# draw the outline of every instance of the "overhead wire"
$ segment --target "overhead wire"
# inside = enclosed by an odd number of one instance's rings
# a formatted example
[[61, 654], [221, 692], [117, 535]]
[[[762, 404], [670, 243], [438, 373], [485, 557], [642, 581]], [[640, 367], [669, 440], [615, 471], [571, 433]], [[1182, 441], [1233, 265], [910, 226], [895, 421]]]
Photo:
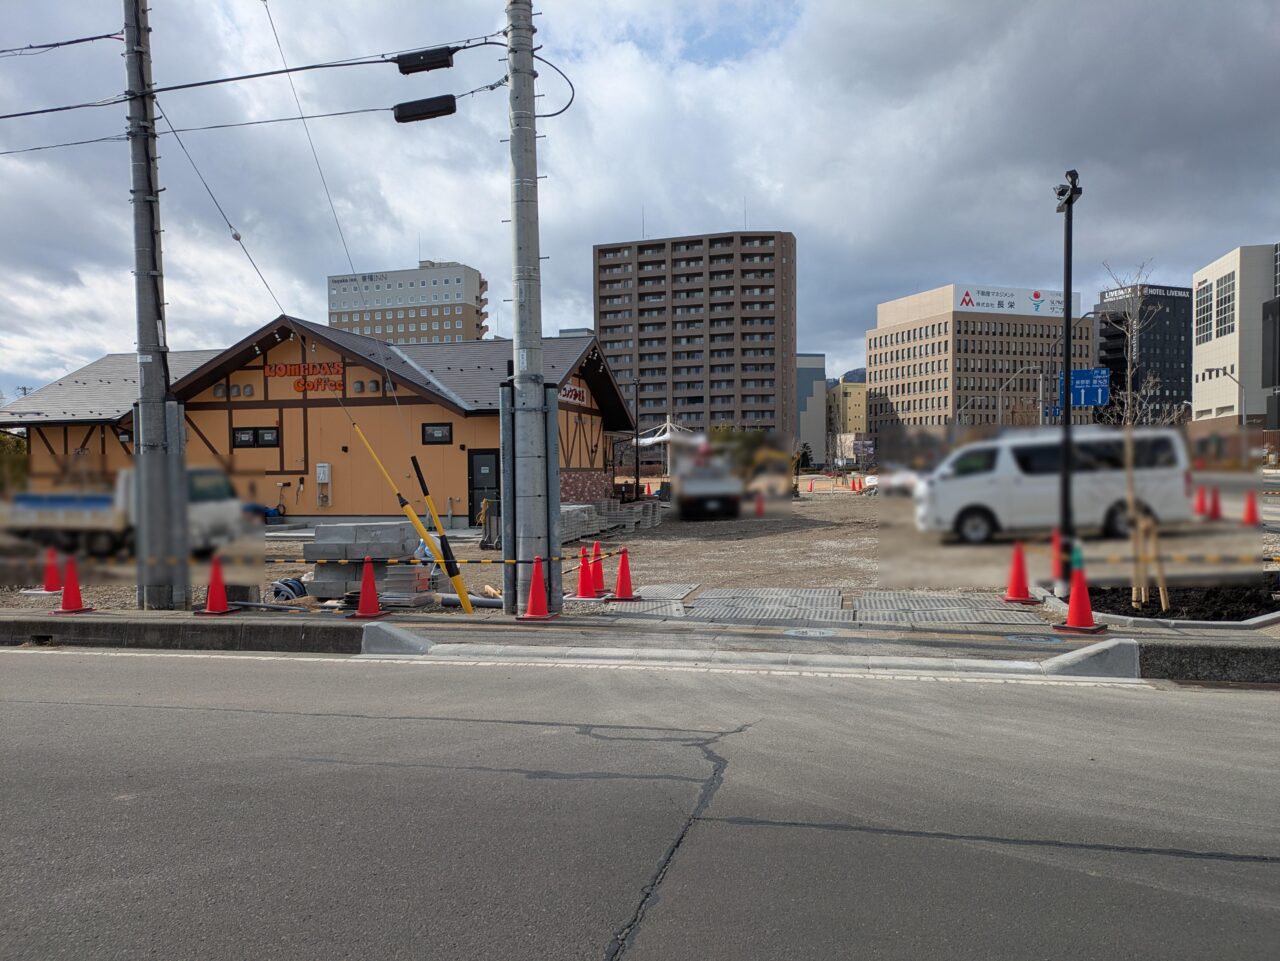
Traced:
[[22, 47], [0, 49], [0, 58], [9, 57], [40, 55], [59, 48], [107, 39], [115, 39], [123, 41], [123, 30], [116, 32], [42, 44], [32, 44]]
[[566, 112], [572, 105], [576, 97], [576, 89], [569, 78], [558, 66], [535, 53], [533, 55], [534, 59], [546, 64], [554, 70], [563, 78], [570, 88], [570, 97], [568, 102], [560, 109], [552, 113], [546, 114], [536, 114], [536, 118], [549, 118], [558, 116]]
[[202, 172], [183, 142], [180, 135], [159, 103], [158, 99], [153, 98], [153, 104], [172, 134], [215, 207], [227, 226], [233, 239], [238, 244], [274, 302], [282, 314], [286, 313], [278, 298], [245, 244], [240, 234], [235, 228]]

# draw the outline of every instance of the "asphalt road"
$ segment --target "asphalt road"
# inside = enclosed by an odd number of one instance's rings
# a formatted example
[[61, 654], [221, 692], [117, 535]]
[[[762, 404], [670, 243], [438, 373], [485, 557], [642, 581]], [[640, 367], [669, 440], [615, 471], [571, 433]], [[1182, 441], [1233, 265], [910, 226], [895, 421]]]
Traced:
[[1280, 695], [1264, 692], [696, 672], [419, 664], [296, 657], [71, 653], [0, 651], [0, 956], [6, 959], [237, 958], [734, 959], [1273, 958], [1280, 939], [1280, 836], [1274, 793], [1280, 778]]

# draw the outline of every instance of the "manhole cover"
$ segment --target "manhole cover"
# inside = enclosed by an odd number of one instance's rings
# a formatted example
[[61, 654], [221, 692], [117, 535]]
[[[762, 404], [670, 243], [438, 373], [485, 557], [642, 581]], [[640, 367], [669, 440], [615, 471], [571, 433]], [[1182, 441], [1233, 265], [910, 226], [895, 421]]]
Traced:
[[1061, 639], [1058, 636], [1050, 634], [1014, 634], [1006, 636], [1006, 640], [1011, 643], [1059, 643]]
[[784, 631], [784, 635], [796, 637], [826, 637], [834, 635], [834, 631], [826, 629], [816, 628], [795, 628]]

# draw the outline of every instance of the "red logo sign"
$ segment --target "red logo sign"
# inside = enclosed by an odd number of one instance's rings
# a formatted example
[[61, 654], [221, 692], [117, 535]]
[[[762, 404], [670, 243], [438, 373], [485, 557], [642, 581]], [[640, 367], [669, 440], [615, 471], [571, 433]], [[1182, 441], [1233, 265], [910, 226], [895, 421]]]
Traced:
[[960, 302], [961, 306], [967, 306], [971, 307], [975, 305], [969, 291], [967, 289]]

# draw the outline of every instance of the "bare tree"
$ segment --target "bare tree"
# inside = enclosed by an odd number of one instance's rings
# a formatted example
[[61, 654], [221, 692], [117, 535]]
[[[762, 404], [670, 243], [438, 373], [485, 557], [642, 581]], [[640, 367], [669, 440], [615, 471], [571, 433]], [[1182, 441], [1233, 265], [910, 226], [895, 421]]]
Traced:
[[1121, 333], [1123, 345], [1123, 388], [1112, 393], [1111, 405], [1098, 413], [1099, 422], [1127, 426], [1169, 424], [1178, 423], [1182, 418], [1181, 408], [1162, 399], [1160, 378], [1148, 370], [1138, 383], [1138, 356], [1144, 332], [1153, 326], [1163, 308], [1147, 302], [1147, 281], [1151, 273], [1150, 261], [1142, 261], [1131, 274], [1119, 274], [1105, 260], [1103, 265], [1119, 293], [1109, 301], [1100, 322]]

